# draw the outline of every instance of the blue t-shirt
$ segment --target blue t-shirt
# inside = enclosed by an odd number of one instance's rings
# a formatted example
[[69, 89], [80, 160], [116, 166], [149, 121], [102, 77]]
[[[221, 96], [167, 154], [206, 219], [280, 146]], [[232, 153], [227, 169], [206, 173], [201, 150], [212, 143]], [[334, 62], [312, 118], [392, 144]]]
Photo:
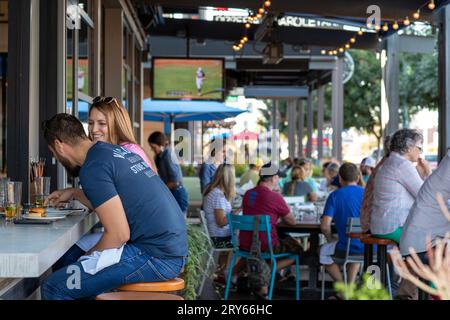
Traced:
[[163, 152], [156, 156], [155, 163], [157, 167], [159, 176], [166, 185], [168, 182], [181, 183], [183, 178], [181, 168], [176, 157], [168, 147]]
[[95, 209], [118, 194], [120, 198], [130, 227], [130, 243], [138, 247], [152, 256], [162, 258], [187, 256], [187, 230], [183, 215], [178, 204], [168, 188], [140, 156], [120, 146], [98, 142], [89, 149], [84, 163], [80, 171], [80, 182], [84, 192]]
[[[336, 248], [342, 251], [346, 251], [347, 242], [346, 227], [348, 218], [353, 217], [357, 218], [360, 217], [360, 209], [364, 191], [364, 187], [352, 185], [343, 187], [331, 193], [327, 199], [324, 211], [324, 215], [333, 218], [339, 239]], [[364, 247], [359, 239], [351, 239], [350, 253], [355, 254], [362, 254], [364, 251]]]

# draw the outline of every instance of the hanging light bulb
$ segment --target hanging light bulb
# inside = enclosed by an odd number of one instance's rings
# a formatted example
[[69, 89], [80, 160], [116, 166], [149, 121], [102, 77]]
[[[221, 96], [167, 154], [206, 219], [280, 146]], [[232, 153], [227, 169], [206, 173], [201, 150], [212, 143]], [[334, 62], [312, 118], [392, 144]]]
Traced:
[[243, 44], [241, 43], [237, 46], [241, 49], [243, 46]]
[[356, 42], [356, 38], [352, 37], [351, 39], [350, 37], [350, 43], [354, 44]]
[[369, 22], [368, 21], [367, 26], [368, 29], [372, 29], [373, 25]]
[[345, 48], [348, 49], [350, 48], [350, 44], [346, 43], [348, 44], [345, 44]]
[[262, 17], [262, 16], [259, 12], [256, 16], [257, 19], [261, 19]]
[[333, 55], [333, 51], [331, 49], [328, 53], [329, 55]]
[[417, 20], [418, 19], [420, 18], [420, 10], [418, 9], [417, 11], [413, 13], [413, 18]]
[[270, 7], [271, 5], [271, 1], [265, 1], [264, 4], [265, 7]]
[[234, 51], [236, 51], [240, 50], [240, 47], [236, 45], [234, 45], [233, 48]]
[[363, 35], [363, 31], [361, 30], [359, 30], [358, 33], [359, 36], [362, 36]]
[[435, 5], [434, 0], [432, 0], [428, 3], [428, 7], [430, 10], [434, 10], [435, 9]]
[[399, 26], [396, 20], [393, 25], [392, 24], [392, 28], [395, 30], [398, 30]]
[[344, 52], [344, 48], [340, 47], [342, 48], [339, 48], [339, 52], [342, 53]]
[[333, 54], [336, 55], [337, 54], [337, 50], [333, 50]]
[[244, 38], [243, 40], [242, 38], [240, 41], [240, 44], [244, 44], [245, 42]]
[[250, 23], [246, 23], [245, 26], [248, 30], [251, 26], [251, 24]]
[[385, 23], [382, 28], [383, 31], [386, 32], [389, 30], [388, 24], [386, 23]]
[[324, 50], [321, 50], [321, 54], [323, 55], [326, 54], [326, 50], [322, 49]]
[[378, 31], [381, 29], [380, 25], [379, 24], [375, 24], [375, 30]]
[[248, 41], [248, 37], [246, 36], [243, 37], [244, 42], [247, 42]]
[[410, 25], [410, 21], [408, 17], [406, 17], [403, 22], [405, 26], [406, 26]]

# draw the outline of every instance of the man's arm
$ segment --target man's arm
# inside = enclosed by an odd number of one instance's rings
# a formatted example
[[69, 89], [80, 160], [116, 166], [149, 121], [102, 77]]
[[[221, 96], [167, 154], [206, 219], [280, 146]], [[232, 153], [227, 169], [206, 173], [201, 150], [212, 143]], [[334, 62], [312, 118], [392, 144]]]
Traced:
[[129, 226], [122, 203], [119, 196], [116, 195], [95, 209], [96, 212], [104, 228], [104, 232], [103, 235], [99, 241], [86, 255], [88, 255], [95, 251], [101, 251], [114, 248], [119, 248], [130, 239], [130, 231]]
[[289, 212], [287, 215], [282, 217], [282, 221], [283, 221], [289, 225], [296, 225], [296, 221], [295, 217], [292, 212]]
[[332, 217], [324, 215], [322, 219], [321, 226], [320, 224], [321, 231], [325, 236], [328, 242], [331, 242], [335, 240], [332, 234], [331, 229]]

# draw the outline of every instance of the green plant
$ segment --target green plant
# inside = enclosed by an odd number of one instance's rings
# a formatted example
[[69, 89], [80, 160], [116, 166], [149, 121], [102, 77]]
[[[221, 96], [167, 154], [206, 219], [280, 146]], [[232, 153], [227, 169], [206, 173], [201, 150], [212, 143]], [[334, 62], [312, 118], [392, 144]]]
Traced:
[[321, 177], [322, 175], [322, 168], [319, 166], [313, 166], [312, 171], [312, 176], [315, 177]]
[[197, 169], [191, 164], [189, 165], [181, 165], [181, 169], [183, 174], [183, 177], [193, 177], [197, 176]]
[[235, 173], [236, 177], [240, 177], [244, 174], [243, 173], [247, 171], [248, 167], [246, 164], [236, 164], [235, 167]]
[[197, 296], [197, 289], [201, 281], [203, 275], [208, 276], [205, 266], [210, 254], [210, 245], [207, 236], [198, 225], [188, 224], [187, 228], [188, 244], [188, 258], [184, 270], [184, 279], [185, 283], [184, 298], [187, 300], [194, 300]]
[[367, 273], [363, 275], [362, 284], [358, 287], [355, 282], [347, 286], [342, 282], [337, 282], [334, 286], [336, 291], [340, 293], [343, 298], [344, 296], [346, 300], [389, 300], [389, 295], [378, 280], [373, 278], [372, 276]]

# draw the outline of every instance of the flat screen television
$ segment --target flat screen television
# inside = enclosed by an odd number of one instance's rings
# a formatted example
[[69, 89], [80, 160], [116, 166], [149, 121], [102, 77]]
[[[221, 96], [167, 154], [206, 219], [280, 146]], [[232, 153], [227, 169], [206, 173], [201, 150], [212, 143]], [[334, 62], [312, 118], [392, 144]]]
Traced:
[[224, 59], [198, 58], [172, 58], [154, 57], [152, 60], [152, 99], [191, 100], [209, 100], [224, 101]]

